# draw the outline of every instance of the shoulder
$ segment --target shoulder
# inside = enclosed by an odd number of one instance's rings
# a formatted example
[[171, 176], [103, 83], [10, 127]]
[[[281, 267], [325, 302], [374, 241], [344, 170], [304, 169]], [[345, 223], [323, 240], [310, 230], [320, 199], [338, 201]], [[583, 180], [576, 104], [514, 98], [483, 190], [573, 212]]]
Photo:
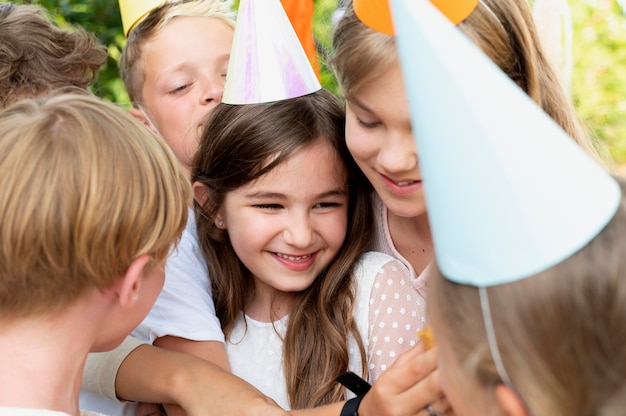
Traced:
[[394, 272], [398, 271], [401, 273], [408, 273], [406, 266], [401, 262], [395, 258], [387, 254], [380, 252], [371, 251], [365, 253], [360, 257], [355, 265], [355, 275], [358, 277], [364, 274], [374, 274], [381, 273], [386, 269], [393, 270]]

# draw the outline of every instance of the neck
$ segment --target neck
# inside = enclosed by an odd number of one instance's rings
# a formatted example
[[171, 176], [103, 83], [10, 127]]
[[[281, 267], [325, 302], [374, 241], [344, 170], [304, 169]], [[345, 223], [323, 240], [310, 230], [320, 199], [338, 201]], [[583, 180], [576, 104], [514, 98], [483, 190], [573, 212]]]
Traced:
[[279, 320], [289, 314], [292, 302], [295, 295], [289, 292], [282, 292], [265, 285], [256, 284], [255, 287], [255, 293], [253, 299], [246, 305], [245, 312], [250, 318], [260, 322], [273, 322]]
[[427, 214], [409, 218], [396, 216], [392, 212], [387, 211], [390, 234], [394, 245], [397, 251], [408, 261], [419, 275], [432, 259], [434, 251], [431, 233]]
[[[76, 309], [73, 314], [62, 313], [52, 318], [47, 317], [22, 319], [1, 327], [0, 356], [0, 406], [54, 410], [79, 415], [78, 400], [84, 363], [95, 337], [96, 322], [89, 323]], [[75, 314], [82, 318], [77, 319]]]

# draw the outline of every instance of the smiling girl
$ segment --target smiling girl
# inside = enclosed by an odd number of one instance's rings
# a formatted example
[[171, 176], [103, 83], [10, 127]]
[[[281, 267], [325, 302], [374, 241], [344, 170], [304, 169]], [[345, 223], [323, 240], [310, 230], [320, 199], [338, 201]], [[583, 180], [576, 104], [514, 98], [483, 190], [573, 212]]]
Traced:
[[415, 331], [423, 326], [424, 300], [411, 285], [405, 268], [390, 256], [380, 253], [364, 253], [371, 240], [373, 222], [367, 182], [351, 158], [343, 139], [344, 113], [336, 98], [326, 91], [322, 90], [306, 96], [265, 104], [237, 106], [219, 104], [204, 130], [192, 170], [199, 240], [208, 263], [216, 311], [225, 334], [227, 352], [233, 373], [245, 379], [285, 408], [303, 408], [345, 400], [346, 392], [334, 379], [344, 371], [351, 370], [373, 381], [394, 361], [397, 355], [415, 343]]

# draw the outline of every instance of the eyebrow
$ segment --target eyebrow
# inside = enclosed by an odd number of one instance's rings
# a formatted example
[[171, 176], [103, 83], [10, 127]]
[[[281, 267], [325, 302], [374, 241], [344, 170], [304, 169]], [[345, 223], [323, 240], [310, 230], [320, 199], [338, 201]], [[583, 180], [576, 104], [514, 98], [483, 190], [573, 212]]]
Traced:
[[[254, 192], [248, 193], [244, 195], [245, 198], [254, 199], [258, 199], [262, 200], [267, 199], [271, 199], [286, 200], [288, 199], [287, 195], [281, 193], [273, 192], [257, 191], [259, 192]], [[320, 194], [315, 195], [314, 199], [321, 199], [334, 196], [343, 196], [347, 195], [346, 189], [336, 188]]]
[[370, 113], [374, 113], [374, 111], [372, 110], [367, 106], [359, 100], [355, 98], [348, 98], [347, 101], [359, 107], [363, 110]]

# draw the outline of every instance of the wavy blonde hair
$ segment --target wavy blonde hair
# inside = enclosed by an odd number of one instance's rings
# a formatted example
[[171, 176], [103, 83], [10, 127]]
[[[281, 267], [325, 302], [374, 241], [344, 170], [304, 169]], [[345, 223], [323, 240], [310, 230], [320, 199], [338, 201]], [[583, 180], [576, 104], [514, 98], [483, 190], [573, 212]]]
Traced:
[[150, 254], [155, 265], [163, 262], [185, 226], [190, 195], [190, 186], [176, 159], [167, 145], [123, 110], [92, 96], [62, 95], [47, 100], [41, 99], [24, 100], [0, 112], [0, 266], [0, 319], [54, 312], [71, 303], [90, 288], [106, 288], [125, 271], [134, 259], [143, 254]]

